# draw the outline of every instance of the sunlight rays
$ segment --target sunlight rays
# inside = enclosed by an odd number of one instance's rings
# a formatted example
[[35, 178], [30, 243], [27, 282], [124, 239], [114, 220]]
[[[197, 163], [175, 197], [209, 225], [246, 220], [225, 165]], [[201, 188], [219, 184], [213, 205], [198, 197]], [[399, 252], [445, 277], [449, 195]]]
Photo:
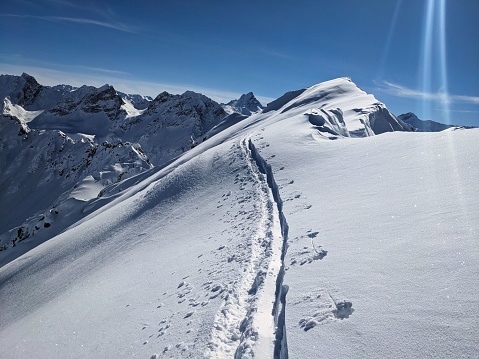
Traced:
[[[424, 17], [422, 45], [421, 62], [420, 69], [422, 92], [426, 94], [436, 92], [436, 87], [433, 92], [433, 87], [439, 86], [438, 92], [440, 99], [440, 105], [443, 112], [446, 124], [451, 124], [450, 113], [450, 107], [451, 99], [448, 90], [447, 59], [446, 22], [446, 0], [427, 0]], [[450, 161], [451, 171], [448, 175], [450, 179], [458, 189], [457, 208], [466, 218], [468, 215], [465, 203], [462, 180], [457, 163], [456, 152], [453, 141], [451, 140], [450, 131], [443, 136], [451, 155]], [[423, 115], [428, 119], [434, 120], [431, 115], [432, 109], [432, 104], [431, 99], [426, 96], [421, 97], [423, 111]], [[437, 56], [432, 56], [435, 49]]]
[[[437, 91], [438, 85], [441, 102], [441, 106], [443, 110], [447, 124], [451, 124], [450, 117], [450, 100], [448, 91], [446, 37], [446, 0], [427, 0], [425, 8], [421, 48], [420, 69], [420, 87], [423, 93], [432, 93]], [[431, 119], [431, 103], [428, 98], [422, 97], [421, 99], [422, 103], [423, 115], [427, 119]], [[433, 56], [434, 50], [438, 56]]]
[[[421, 58], [421, 70], [422, 76], [421, 87], [423, 92], [427, 93], [431, 92], [432, 53], [433, 37], [433, 18], [434, 14], [435, 0], [427, 0], [425, 15], [423, 26], [422, 51]], [[423, 112], [427, 119], [431, 119], [431, 105], [429, 101], [423, 98], [422, 101]]]
[[440, 53], [439, 60], [440, 58], [441, 78], [441, 92], [444, 97], [442, 102], [444, 108], [446, 123], [449, 124], [451, 123], [450, 118], [450, 110], [449, 106], [450, 104], [448, 92], [447, 64], [446, 45], [446, 0], [440, 0], [439, 11], [439, 23], [440, 27], [439, 29]]

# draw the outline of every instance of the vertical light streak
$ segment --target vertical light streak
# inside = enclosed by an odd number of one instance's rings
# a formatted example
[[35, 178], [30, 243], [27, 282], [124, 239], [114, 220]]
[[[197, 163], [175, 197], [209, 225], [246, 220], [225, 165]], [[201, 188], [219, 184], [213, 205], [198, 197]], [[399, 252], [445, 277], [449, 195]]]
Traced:
[[[424, 25], [423, 31], [422, 52], [422, 65], [421, 69], [422, 73], [422, 89], [424, 93], [431, 93], [431, 84], [432, 62], [432, 43], [434, 12], [435, 0], [427, 0], [426, 7]], [[431, 105], [427, 99], [423, 98], [422, 101], [423, 111], [423, 115], [428, 117], [424, 119], [431, 119]]]
[[439, 38], [440, 54], [439, 58], [440, 62], [441, 80], [441, 85], [442, 103], [444, 110], [445, 120], [447, 124], [451, 124], [450, 117], [449, 99], [448, 92], [448, 86], [447, 65], [446, 42], [446, 0], [440, 0], [439, 7]]

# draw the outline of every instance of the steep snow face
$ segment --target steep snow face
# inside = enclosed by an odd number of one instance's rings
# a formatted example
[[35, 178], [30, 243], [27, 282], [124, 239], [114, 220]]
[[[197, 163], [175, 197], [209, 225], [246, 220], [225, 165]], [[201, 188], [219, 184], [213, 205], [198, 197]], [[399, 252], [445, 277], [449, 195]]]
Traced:
[[144, 96], [137, 94], [126, 94], [122, 92], [117, 91], [118, 95], [120, 95], [123, 99], [132, 104], [135, 109], [139, 110], [143, 110], [147, 108], [152, 100], [154, 100], [149, 96]]
[[9, 97], [4, 97], [3, 103], [2, 112], [4, 116], [13, 117], [17, 119], [23, 123], [27, 123], [33, 120], [37, 116], [43, 112], [42, 110], [38, 111], [29, 111], [25, 110], [22, 106], [14, 104], [11, 102]]
[[260, 112], [264, 107], [255, 97], [252, 92], [242, 95], [239, 99], [230, 101], [226, 104], [222, 104], [223, 109], [229, 114], [236, 113], [247, 116]]
[[126, 114], [125, 118], [129, 118], [136, 117], [142, 114], [145, 110], [141, 110], [135, 107], [133, 103], [127, 98], [126, 97], [122, 97], [123, 104], [120, 108], [126, 112]]
[[462, 126], [450, 125], [444, 124], [429, 120], [424, 121], [419, 119], [414, 113], [408, 112], [410, 113], [403, 114], [398, 116], [399, 119], [413, 127], [415, 131], [422, 132], [439, 132], [447, 129], [460, 127], [467, 128], [472, 128], [474, 127]]

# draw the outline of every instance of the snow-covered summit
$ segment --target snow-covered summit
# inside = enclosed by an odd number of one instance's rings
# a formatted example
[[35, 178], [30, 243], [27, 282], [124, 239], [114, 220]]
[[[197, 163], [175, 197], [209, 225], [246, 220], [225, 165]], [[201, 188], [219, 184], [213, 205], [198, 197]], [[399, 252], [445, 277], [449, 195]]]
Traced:
[[296, 116], [306, 116], [311, 124], [323, 134], [357, 137], [365, 137], [392, 131], [412, 131], [412, 127], [406, 124], [391, 113], [384, 104], [378, 101], [374, 96], [363, 91], [349, 78], [345, 77], [323, 82], [305, 89], [288, 92], [276, 100], [268, 104], [264, 110], [256, 116], [286, 119]]
[[252, 92], [247, 92], [249, 93], [244, 94], [238, 99], [230, 101], [226, 104], [221, 105], [228, 114], [237, 113], [242, 115], [249, 116], [258, 112], [262, 110], [264, 107], [256, 98]]

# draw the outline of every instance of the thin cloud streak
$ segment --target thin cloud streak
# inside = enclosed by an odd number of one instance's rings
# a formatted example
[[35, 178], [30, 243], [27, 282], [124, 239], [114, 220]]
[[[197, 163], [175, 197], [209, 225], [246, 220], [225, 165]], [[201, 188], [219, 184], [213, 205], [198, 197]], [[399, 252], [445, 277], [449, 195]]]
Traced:
[[50, 16], [22, 15], [12, 14], [0, 14], [0, 16], [7, 17], [27, 18], [47, 21], [54, 22], [67, 22], [98, 26], [117, 30], [125, 32], [134, 33], [138, 32], [136, 30], [124, 24], [101, 21], [91, 19], [79, 18], [66, 17]]
[[381, 84], [383, 85], [379, 87], [379, 91], [399, 97], [408, 98], [420, 98], [438, 102], [443, 103], [449, 103], [460, 102], [474, 104], [476, 105], [479, 104], [479, 97], [471, 96], [450, 94], [438, 92], [427, 92], [409, 88], [401, 85], [385, 81]]
[[269, 56], [270, 56], [286, 60], [294, 60], [296, 59], [292, 56], [291, 55], [280, 52], [266, 48], [259, 48], [260, 51], [265, 54]]

